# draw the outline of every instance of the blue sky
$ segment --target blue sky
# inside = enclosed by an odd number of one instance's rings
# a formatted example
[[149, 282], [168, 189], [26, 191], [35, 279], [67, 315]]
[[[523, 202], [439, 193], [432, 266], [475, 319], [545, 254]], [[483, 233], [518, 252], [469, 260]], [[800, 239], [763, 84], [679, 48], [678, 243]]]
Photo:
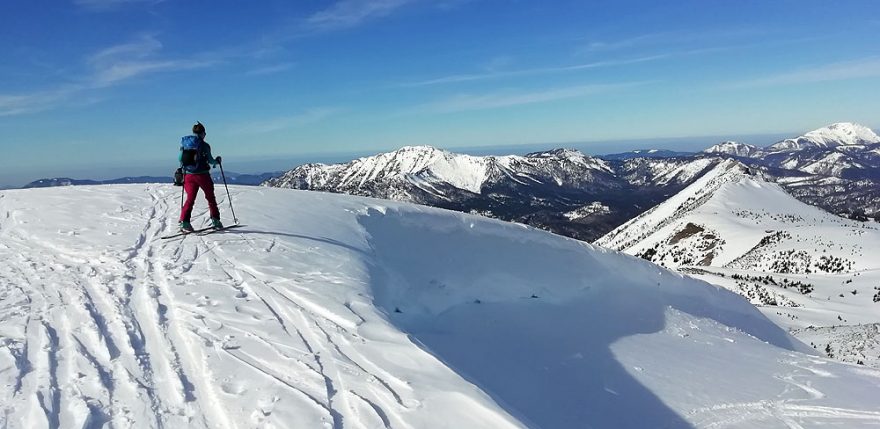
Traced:
[[179, 139], [197, 119], [205, 123], [215, 153], [224, 155], [228, 169], [260, 171], [259, 159], [318, 159], [329, 154], [371, 153], [419, 143], [448, 148], [530, 145], [562, 146], [585, 142], [620, 140], [619, 150], [629, 150], [635, 139], [657, 138], [655, 145], [675, 148], [678, 137], [707, 136], [706, 147], [715, 137], [799, 133], [838, 121], [855, 121], [876, 129], [880, 124], [880, 4], [872, 0], [677, 1], [379, 0], [238, 1], [156, 0], [56, 0], [35, 2], [9, 1], [0, 4], [0, 151], [0, 186], [18, 185], [40, 177], [71, 176], [85, 178], [164, 173], [173, 169]]

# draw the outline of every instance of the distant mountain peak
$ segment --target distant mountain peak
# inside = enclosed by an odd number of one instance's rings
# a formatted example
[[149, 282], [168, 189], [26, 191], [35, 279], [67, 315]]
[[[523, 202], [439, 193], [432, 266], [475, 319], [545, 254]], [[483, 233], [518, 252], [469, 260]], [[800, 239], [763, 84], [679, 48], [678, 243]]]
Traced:
[[549, 156], [564, 157], [588, 157], [578, 150], [574, 149], [566, 148], [557, 148], [551, 150], [531, 153], [525, 156], [534, 157], [544, 157]]
[[869, 128], [859, 124], [848, 122], [839, 122], [809, 132], [796, 138], [783, 140], [769, 147], [768, 150], [773, 151], [788, 151], [799, 150], [808, 147], [812, 147], [831, 148], [841, 146], [863, 145], [868, 144], [880, 143], [880, 137], [874, 131]]
[[643, 233], [647, 231], [657, 231], [674, 222], [694, 210], [702, 206], [727, 184], [736, 184], [754, 179], [754, 171], [741, 162], [734, 159], [724, 159], [683, 190], [659, 205], [655, 206], [623, 224], [599, 239], [595, 243], [601, 246], [623, 251], [637, 244], [644, 238]]
[[476, 194], [480, 193], [484, 186], [508, 178], [522, 182], [539, 181], [561, 183], [593, 181], [593, 174], [612, 174], [612, 169], [605, 161], [585, 155], [575, 149], [557, 149], [520, 156], [513, 155], [501, 157], [465, 155], [423, 145], [419, 146], [406, 146], [394, 151], [361, 158], [345, 164], [325, 165], [303, 165], [274, 180], [266, 182], [267, 186], [358, 192], [373, 196], [409, 200], [407, 188], [430, 193], [446, 198], [442, 189], [449, 186]]
[[404, 146], [392, 152], [397, 154], [414, 153], [425, 153], [429, 154], [440, 153], [448, 153], [447, 151], [428, 145], [412, 145], [410, 146]]
[[703, 153], [718, 154], [723, 154], [741, 157], [752, 157], [760, 153], [761, 150], [757, 146], [728, 140], [712, 146], [704, 150]]

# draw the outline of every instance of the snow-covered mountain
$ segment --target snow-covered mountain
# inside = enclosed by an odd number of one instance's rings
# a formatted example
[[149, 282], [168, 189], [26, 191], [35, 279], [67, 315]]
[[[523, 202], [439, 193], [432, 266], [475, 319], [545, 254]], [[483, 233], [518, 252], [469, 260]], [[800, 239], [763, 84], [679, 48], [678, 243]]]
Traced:
[[827, 260], [834, 260], [833, 267], [844, 266], [843, 272], [880, 268], [880, 260], [871, 251], [875, 246], [872, 242], [880, 242], [880, 227], [839, 217], [800, 202], [785, 192], [779, 185], [765, 181], [746, 165], [734, 160], [726, 160], [679, 193], [621, 226], [598, 240], [596, 244], [644, 257], [662, 265], [676, 268], [684, 265], [730, 267], [760, 271], [803, 273], [829, 271]]
[[807, 133], [801, 136], [784, 140], [763, 149], [740, 144], [721, 144], [708, 149], [703, 153], [721, 156], [734, 156], [752, 168], [764, 170], [768, 178], [783, 185], [786, 190], [800, 200], [836, 213], [854, 216], [880, 216], [880, 137], [867, 127], [851, 123], [837, 123]]
[[606, 160], [624, 160], [636, 158], [668, 158], [688, 156], [693, 155], [693, 153], [689, 152], [674, 151], [662, 149], [640, 149], [627, 152], [601, 155], [600, 158]]
[[450, 188], [479, 195], [486, 188], [508, 180], [523, 183], [534, 183], [573, 187], [601, 184], [601, 179], [613, 173], [606, 162], [587, 156], [577, 151], [564, 149], [535, 153], [524, 156], [480, 157], [453, 153], [428, 146], [412, 146], [399, 149], [395, 151], [358, 159], [346, 164], [309, 164], [295, 168], [279, 177], [265, 182], [266, 186], [300, 189], [325, 190], [358, 194], [364, 193], [370, 196], [407, 201], [420, 199], [410, 194], [423, 192], [438, 198], [449, 198], [445, 191]]
[[880, 143], [880, 137], [869, 128], [855, 123], [844, 122], [842, 123], [835, 123], [819, 129], [811, 131], [801, 136], [783, 140], [768, 147], [766, 151], [771, 152], [792, 151], [815, 147], [822, 148], [835, 148], [841, 146], [861, 146]]
[[724, 142], [705, 149], [704, 153], [734, 156], [742, 158], [752, 158], [767, 166], [785, 170], [798, 171], [810, 174], [846, 178], [850, 176], [866, 176], [877, 177], [869, 170], [880, 168], [880, 159], [878, 155], [880, 148], [880, 137], [870, 129], [861, 125], [850, 123], [835, 123], [794, 138], [786, 139], [762, 149], [752, 145], [733, 142]]
[[687, 157], [683, 158], [658, 159], [650, 158], [634, 158], [615, 165], [615, 169], [620, 177], [630, 184], [642, 188], [653, 188], [657, 187], [677, 189], [691, 183], [721, 162], [720, 158], [706, 157]]
[[[626, 160], [603, 160], [568, 149], [559, 149], [520, 156], [491, 156], [481, 157], [458, 154], [426, 146], [418, 146], [358, 159], [348, 163], [331, 165], [311, 164], [300, 166], [275, 179], [265, 182], [265, 186], [315, 190], [391, 199], [480, 214], [505, 220], [524, 223], [583, 240], [592, 240], [685, 186], [716, 160], [701, 161], [689, 166], [690, 161], [663, 161], [642, 169], [642, 159]], [[567, 215], [593, 203], [602, 204], [608, 210], [582, 211], [580, 216]]]
[[[574, 150], [560, 149], [520, 156], [472, 156], [454, 153], [426, 146], [408, 147], [342, 164], [311, 164], [300, 166], [264, 184], [269, 186], [343, 193], [417, 203], [523, 223], [582, 240], [591, 241], [678, 192], [727, 158], [734, 157], [801, 200], [839, 214], [860, 218], [880, 216], [880, 142], [874, 144], [873, 132], [862, 126], [842, 123], [829, 126], [786, 141], [801, 141], [800, 149], [772, 150], [735, 142], [723, 142], [697, 154], [681, 154], [656, 150], [637, 151], [605, 157], [591, 157]], [[582, 210], [595, 204], [608, 208], [601, 210]]]
[[761, 149], [753, 145], [731, 141], [725, 141], [712, 146], [704, 150], [703, 152], [713, 154], [722, 154], [740, 157], [751, 157], [759, 155], [761, 153]]
[[[880, 423], [880, 371], [825, 359], [787, 334], [734, 293], [665, 270], [647, 262], [523, 226], [419, 206], [347, 196], [263, 188], [229, 187], [244, 228], [169, 241], [157, 239], [174, 228], [179, 193], [171, 185], [115, 185], [2, 191], [0, 195], [0, 379], [0, 427], [132, 427], [455, 428], [688, 427], [871, 427]], [[207, 210], [199, 200], [194, 219], [203, 223]]]
[[[880, 336], [860, 325], [880, 323], [877, 313], [880, 306], [880, 225], [844, 219], [798, 201], [783, 190], [780, 185], [767, 182], [752, 169], [734, 160], [727, 160], [675, 196], [628, 222], [597, 241], [598, 244], [639, 256], [664, 266], [674, 268], [735, 291], [747, 297], [771, 318], [820, 348], [829, 347], [829, 355], [880, 367], [880, 357], [872, 352], [880, 348]], [[863, 346], [855, 347], [853, 341]]]

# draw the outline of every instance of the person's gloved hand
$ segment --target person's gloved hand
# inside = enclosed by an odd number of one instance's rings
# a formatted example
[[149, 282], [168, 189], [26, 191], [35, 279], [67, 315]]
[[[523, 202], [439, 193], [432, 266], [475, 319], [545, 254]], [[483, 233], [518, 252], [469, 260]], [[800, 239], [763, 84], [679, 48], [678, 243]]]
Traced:
[[221, 156], [217, 156], [215, 159], [217, 164], [221, 164], [222, 162], [222, 158]]

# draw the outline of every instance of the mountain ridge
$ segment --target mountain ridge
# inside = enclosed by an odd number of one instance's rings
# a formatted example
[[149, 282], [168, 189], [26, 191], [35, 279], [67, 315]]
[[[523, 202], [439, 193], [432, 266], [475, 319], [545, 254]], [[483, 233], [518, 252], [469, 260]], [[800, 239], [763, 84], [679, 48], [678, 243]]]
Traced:
[[[399, 151], [362, 158], [346, 164], [310, 164], [298, 167], [263, 185], [351, 194], [412, 202], [524, 223], [575, 238], [591, 241], [681, 190], [728, 157], [734, 157], [760, 173], [765, 179], [779, 183], [795, 197], [838, 214], [864, 219], [880, 215], [880, 137], [865, 127], [851, 123], [836, 123], [783, 141], [814, 141], [822, 144], [803, 144], [794, 149], [777, 151], [732, 141], [719, 143], [697, 154], [681, 154], [656, 150], [638, 151], [607, 157], [592, 157], [572, 149], [556, 149], [524, 155], [493, 156], [481, 157], [457, 154], [425, 146], [402, 148], [403, 152], [422, 152], [430, 154], [419, 168], [395, 170], [400, 165], [381, 160], [397, 158]], [[380, 174], [361, 166], [381, 164]], [[846, 140], [833, 143], [830, 139], [838, 137]], [[595, 211], [589, 207], [605, 207]]]

